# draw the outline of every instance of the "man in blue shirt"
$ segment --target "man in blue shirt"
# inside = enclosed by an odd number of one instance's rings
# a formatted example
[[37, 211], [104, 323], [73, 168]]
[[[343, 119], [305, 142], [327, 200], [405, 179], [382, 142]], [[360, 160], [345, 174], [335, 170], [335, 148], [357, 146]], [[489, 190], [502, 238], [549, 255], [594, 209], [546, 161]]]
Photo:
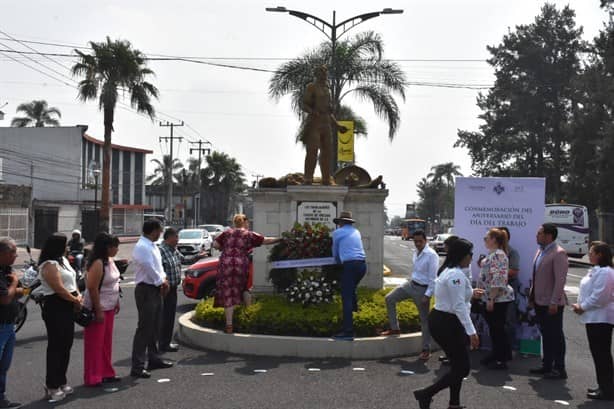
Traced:
[[337, 262], [343, 264], [343, 270], [341, 280], [341, 291], [343, 311], [343, 321], [342, 332], [333, 336], [334, 339], [353, 341], [353, 318], [352, 313], [358, 309], [357, 302], [356, 287], [366, 273], [365, 253], [363, 247], [360, 233], [353, 225], [355, 222], [350, 211], [343, 211], [339, 218], [332, 219], [334, 223], [340, 227], [332, 233], [333, 247], [333, 256]]

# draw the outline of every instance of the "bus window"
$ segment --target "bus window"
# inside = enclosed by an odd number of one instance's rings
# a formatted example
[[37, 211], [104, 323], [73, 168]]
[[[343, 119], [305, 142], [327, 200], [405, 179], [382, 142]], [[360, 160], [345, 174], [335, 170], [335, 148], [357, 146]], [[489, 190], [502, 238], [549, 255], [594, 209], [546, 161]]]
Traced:
[[421, 219], [404, 219], [401, 223], [401, 236], [402, 240], [408, 240], [413, 239], [413, 235], [415, 231], [419, 230], [426, 231], [426, 221]]

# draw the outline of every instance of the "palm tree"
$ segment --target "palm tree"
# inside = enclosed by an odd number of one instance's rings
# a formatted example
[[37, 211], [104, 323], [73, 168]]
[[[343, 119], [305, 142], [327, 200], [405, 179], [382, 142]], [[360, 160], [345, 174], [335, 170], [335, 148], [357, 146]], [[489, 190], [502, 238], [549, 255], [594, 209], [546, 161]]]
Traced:
[[243, 192], [246, 188], [244, 174], [241, 170], [241, 166], [237, 163], [235, 159], [224, 153], [214, 151], [212, 154], [206, 157], [207, 167], [201, 170], [201, 185], [204, 196], [202, 203], [204, 207], [203, 215], [204, 213], [208, 223], [214, 223], [225, 224], [229, 217], [231, 211], [239, 197], [239, 193]]
[[462, 173], [460, 171], [460, 166], [456, 165], [452, 162], [448, 162], [431, 167], [431, 172], [426, 176], [436, 183], [439, 182], [444, 182], [448, 188], [454, 186], [454, 176], [462, 176]]
[[115, 109], [119, 98], [118, 94], [120, 90], [130, 97], [130, 104], [137, 112], [146, 114], [153, 120], [155, 116], [155, 111], [151, 103], [151, 98], [158, 98], [158, 89], [152, 84], [147, 82], [147, 78], [155, 73], [146, 66], [145, 56], [139, 50], [133, 49], [130, 42], [121, 40], [112, 41], [108, 36], [105, 42], [90, 42], [93, 54], [87, 54], [77, 49], [73, 51], [79, 56], [79, 60], [72, 68], [72, 75], [83, 77], [78, 86], [79, 92], [78, 96], [83, 102], [98, 98], [99, 109], [103, 110], [104, 122], [104, 133], [101, 208], [102, 231], [107, 230], [110, 202], [109, 198], [110, 178], [111, 144]]
[[177, 158], [173, 158], [172, 163], [169, 155], [163, 155], [162, 160], [156, 159], [151, 160], [152, 163], [156, 164], [156, 167], [151, 175], [150, 174], [145, 180], [153, 185], [160, 186], [169, 186], [170, 183], [177, 183], [179, 171], [184, 168], [183, 164]]
[[35, 127], [45, 127], [45, 125], [58, 126], [60, 125], [58, 119], [52, 117], [57, 115], [57, 118], [61, 118], [61, 113], [59, 109], [54, 107], [48, 107], [48, 103], [44, 100], [34, 100], [28, 103], [23, 103], [18, 106], [16, 110], [17, 113], [21, 112], [25, 113], [25, 117], [16, 117], [12, 119], [11, 126], [16, 127], [26, 127], [32, 125]]
[[[356, 133], [366, 133], [366, 127], [363, 120], [355, 115], [344, 102], [347, 96], [354, 95], [360, 100], [371, 101], [376, 114], [388, 122], [389, 131], [388, 136], [391, 141], [399, 129], [400, 115], [398, 106], [394, 98], [394, 93], [404, 99], [407, 82], [404, 73], [398, 64], [382, 59], [384, 45], [380, 36], [372, 32], [364, 32], [337, 44], [335, 55], [335, 67], [328, 67], [332, 77], [331, 87], [334, 112], [337, 120], [355, 120]], [[313, 81], [313, 68], [331, 62], [332, 48], [330, 42], [321, 44], [316, 50], [309, 52], [298, 58], [283, 64], [272, 77], [269, 84], [269, 95], [277, 101], [287, 94], [291, 94], [292, 108], [304, 122], [301, 106], [306, 85]], [[302, 122], [300, 130], [305, 126]], [[299, 129], [299, 141], [301, 133]]]

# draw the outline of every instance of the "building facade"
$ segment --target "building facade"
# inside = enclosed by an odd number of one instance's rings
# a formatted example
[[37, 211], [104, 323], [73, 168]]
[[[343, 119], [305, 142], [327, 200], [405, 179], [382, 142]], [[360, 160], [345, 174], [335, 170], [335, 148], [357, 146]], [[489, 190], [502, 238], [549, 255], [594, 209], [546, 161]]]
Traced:
[[[86, 134], [87, 126], [69, 127], [21, 128], [9, 127], [0, 127], [0, 171], [3, 184], [17, 186], [27, 186], [31, 188], [31, 203], [29, 207], [30, 227], [29, 241], [39, 248], [49, 234], [58, 231], [69, 235], [73, 229], [81, 229], [85, 238], [91, 240], [96, 233], [97, 211], [100, 206], [100, 186], [102, 178], [97, 176], [96, 170], [102, 168], [102, 148], [103, 142]], [[144, 211], [149, 207], [145, 204], [144, 182], [146, 155], [152, 151], [113, 144], [111, 163], [111, 208], [109, 224], [112, 233], [122, 235], [140, 234]]]

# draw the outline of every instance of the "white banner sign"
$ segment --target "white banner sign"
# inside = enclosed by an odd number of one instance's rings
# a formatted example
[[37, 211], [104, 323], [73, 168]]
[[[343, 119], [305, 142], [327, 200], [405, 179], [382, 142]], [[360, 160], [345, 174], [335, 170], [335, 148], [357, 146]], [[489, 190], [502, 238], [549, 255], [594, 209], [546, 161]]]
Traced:
[[[504, 226], [508, 228], [511, 236], [510, 245], [518, 251], [520, 257], [519, 288], [516, 295], [520, 321], [527, 323], [529, 319], [526, 312], [528, 292], [530, 288], [532, 277], [532, 262], [537, 249], [536, 234], [540, 225], [544, 223], [545, 201], [545, 178], [478, 178], [462, 177], [456, 178], [455, 197], [455, 211], [454, 230], [455, 234], [472, 242], [474, 255], [472, 265], [472, 276], [475, 281], [479, 273], [477, 262], [481, 254], [486, 255], [489, 251], [485, 248], [483, 239], [489, 229]], [[518, 338], [534, 338], [534, 325], [528, 328], [525, 324]], [[522, 333], [523, 329], [530, 333]]]
[[328, 226], [332, 231], [336, 227], [333, 221], [333, 219], [337, 217], [337, 208], [335, 203], [331, 202], [300, 202], [297, 207], [297, 221], [301, 224], [307, 222], [313, 225], [317, 223]]
[[333, 257], [325, 257], [323, 258], [313, 258], [301, 259], [287, 260], [275, 261], [271, 262], [271, 268], [292, 268], [313, 267], [327, 265], [337, 264]]

